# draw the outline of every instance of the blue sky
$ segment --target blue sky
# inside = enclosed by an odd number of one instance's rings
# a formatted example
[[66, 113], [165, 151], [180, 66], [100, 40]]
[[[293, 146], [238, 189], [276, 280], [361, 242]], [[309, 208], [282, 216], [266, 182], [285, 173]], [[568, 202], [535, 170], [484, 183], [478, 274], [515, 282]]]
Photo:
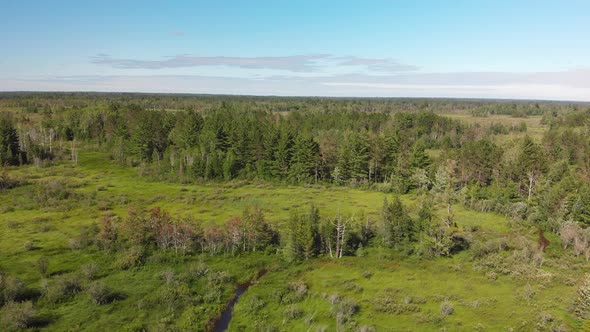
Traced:
[[0, 90], [123, 91], [281, 95], [464, 97], [590, 100], [590, 1], [483, 1], [436, 1], [175, 1], [22, 1], [2, 0], [0, 6]]

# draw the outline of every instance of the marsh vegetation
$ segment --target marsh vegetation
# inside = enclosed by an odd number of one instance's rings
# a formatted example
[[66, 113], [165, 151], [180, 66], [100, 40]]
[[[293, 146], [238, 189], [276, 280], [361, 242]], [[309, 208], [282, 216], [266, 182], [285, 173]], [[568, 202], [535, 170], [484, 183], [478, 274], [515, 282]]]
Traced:
[[229, 331], [278, 331], [497, 330], [532, 331], [571, 331], [589, 328], [590, 298], [588, 271], [590, 255], [590, 176], [589, 105], [566, 103], [462, 100], [281, 98], [175, 95], [0, 93], [0, 157], [3, 167], [0, 177], [0, 321], [2, 330], [51, 330], [210, 331], [242, 285], [250, 285], [233, 308]]

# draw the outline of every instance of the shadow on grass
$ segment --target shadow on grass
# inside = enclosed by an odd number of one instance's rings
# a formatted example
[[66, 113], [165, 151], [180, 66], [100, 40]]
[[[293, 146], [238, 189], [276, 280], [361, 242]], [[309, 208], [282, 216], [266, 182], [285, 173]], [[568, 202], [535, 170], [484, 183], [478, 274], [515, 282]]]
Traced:
[[58, 315], [51, 313], [42, 313], [33, 318], [31, 322], [28, 325], [29, 328], [33, 328], [37, 329], [39, 328], [43, 328], [47, 326], [58, 319]]
[[115, 301], [118, 301], [123, 300], [127, 298], [127, 295], [121, 292], [113, 291], [107, 296], [106, 300], [108, 301], [105, 303], [111, 303]]
[[35, 301], [39, 299], [42, 295], [41, 291], [37, 289], [31, 288], [26, 288], [16, 296], [15, 300], [18, 302], [29, 301]]
[[54, 277], [57, 276], [62, 275], [73, 272], [73, 270], [69, 270], [65, 269], [64, 270], [60, 270], [51, 272], [49, 275], [50, 277]]

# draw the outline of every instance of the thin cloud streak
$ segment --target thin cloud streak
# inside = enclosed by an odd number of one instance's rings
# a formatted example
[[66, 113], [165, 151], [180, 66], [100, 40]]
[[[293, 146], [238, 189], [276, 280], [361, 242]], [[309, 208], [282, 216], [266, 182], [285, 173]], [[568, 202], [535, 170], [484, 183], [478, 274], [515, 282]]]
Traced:
[[341, 67], [361, 67], [372, 73], [381, 74], [390, 74], [420, 70], [419, 66], [403, 64], [391, 59], [379, 59], [350, 56], [343, 57], [326, 54], [314, 54], [287, 56], [245, 57], [232, 57], [224, 56], [204, 57], [188, 55], [177, 55], [158, 60], [148, 60], [117, 58], [104, 54], [98, 54], [91, 59], [92, 64], [107, 66], [118, 69], [150, 69], [155, 70], [159, 69], [213, 66], [222, 66], [252, 69], [284, 70], [296, 73], [308, 73], [324, 71]]
[[382, 58], [365, 58], [353, 56], [345, 57], [338, 58], [344, 60], [340, 65], [345, 66], [366, 66], [369, 70], [373, 72], [392, 73], [399, 72], [416, 71], [420, 69], [420, 66], [401, 64], [394, 60]]
[[154, 69], [177, 68], [195, 67], [204, 66], [223, 66], [244, 68], [251, 69], [263, 69], [286, 70], [297, 72], [313, 72], [319, 69], [314, 61], [325, 59], [328, 55], [317, 54], [319, 55], [303, 55], [276, 57], [228, 57], [224, 56], [202, 57], [187, 55], [175, 55], [162, 60], [148, 60], [126, 59], [113, 58], [109, 56], [99, 55], [95, 56], [91, 62], [98, 65], [107, 65], [119, 69]]

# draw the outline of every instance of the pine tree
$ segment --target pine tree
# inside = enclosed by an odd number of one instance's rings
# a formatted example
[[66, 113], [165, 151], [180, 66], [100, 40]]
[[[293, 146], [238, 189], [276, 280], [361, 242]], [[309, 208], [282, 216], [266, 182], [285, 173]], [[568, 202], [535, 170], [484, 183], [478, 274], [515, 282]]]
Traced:
[[283, 179], [287, 178], [289, 170], [289, 162], [291, 158], [292, 138], [291, 134], [285, 129], [282, 129], [279, 134], [278, 140], [274, 156], [273, 169], [273, 176], [277, 178]]
[[360, 134], [354, 133], [351, 138], [349, 142], [351, 149], [350, 164], [349, 162], [350, 170], [350, 176], [355, 179], [359, 180], [363, 180], [368, 178], [369, 147], [366, 136]]
[[311, 138], [301, 134], [296, 137], [293, 144], [292, 153], [290, 161], [289, 178], [292, 182], [298, 183], [309, 182], [314, 177], [317, 169], [318, 144]]
[[411, 168], [425, 168], [429, 166], [432, 162], [428, 156], [425, 151], [425, 145], [422, 140], [418, 140], [414, 145], [412, 149], [411, 162]]
[[312, 205], [307, 213], [301, 213], [298, 211], [293, 211], [287, 223], [286, 231], [285, 252], [287, 258], [292, 260], [303, 259], [308, 259], [318, 254], [321, 243], [319, 233], [319, 219], [320, 221], [319, 211], [316, 207]]
[[384, 200], [382, 212], [382, 223], [384, 244], [389, 247], [398, 247], [405, 242], [413, 241], [415, 237], [414, 225], [401, 201], [398, 197], [395, 197], [389, 204], [386, 198]]
[[7, 164], [13, 165], [18, 164], [20, 152], [19, 151], [19, 140], [16, 129], [13, 124], [11, 120], [6, 116], [0, 116], [0, 166]]
[[526, 188], [527, 195], [527, 199], [530, 200], [534, 192], [534, 190], [539, 179], [547, 170], [547, 160], [544, 152], [541, 147], [537, 144], [528, 136], [526, 136], [523, 142], [522, 148], [516, 164], [516, 173], [521, 182], [522, 187]]

